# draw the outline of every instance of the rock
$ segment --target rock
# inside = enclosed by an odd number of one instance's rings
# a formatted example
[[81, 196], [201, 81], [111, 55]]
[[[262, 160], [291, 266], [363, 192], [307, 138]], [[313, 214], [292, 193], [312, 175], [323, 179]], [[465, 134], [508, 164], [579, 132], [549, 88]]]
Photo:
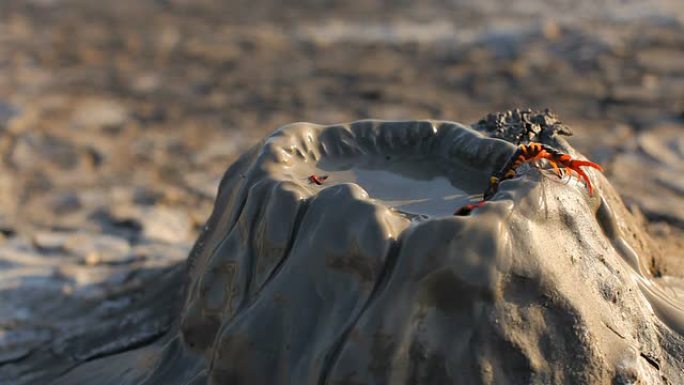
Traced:
[[35, 246], [43, 251], [63, 251], [65, 245], [71, 234], [70, 233], [56, 232], [36, 232], [33, 237], [33, 242]]
[[74, 124], [79, 128], [92, 129], [108, 129], [117, 128], [124, 124], [128, 118], [128, 112], [124, 105], [114, 100], [100, 99], [91, 99], [83, 101], [74, 114], [73, 119]]
[[127, 240], [115, 236], [94, 234], [78, 233], [69, 236], [62, 245], [64, 252], [74, 255], [87, 265], [110, 264], [118, 264], [131, 262], [135, 258], [130, 253], [131, 249]]
[[149, 262], [152, 261], [158, 261], [167, 265], [171, 263], [184, 261], [186, 258], [191, 246], [189, 243], [183, 244], [176, 243], [172, 244], [162, 243], [145, 243], [133, 247], [131, 255], [140, 260], [147, 260], [146, 265], [150, 265], [155, 262]]
[[46, 258], [39, 253], [35, 248], [32, 242], [26, 238], [21, 236], [17, 236], [8, 239], [0, 246], [0, 263], [11, 264], [17, 266], [26, 266], [43, 268], [48, 269], [53, 266], [55, 261], [51, 261], [50, 258]]
[[8, 121], [19, 113], [19, 110], [13, 106], [0, 100], [0, 131], [3, 131]]
[[156, 91], [159, 87], [161, 83], [160, 77], [154, 73], [145, 73], [138, 76], [131, 81], [131, 88], [136, 92], [145, 94], [150, 93]]
[[67, 192], [60, 194], [55, 194], [50, 201], [49, 205], [51, 210], [58, 215], [64, 215], [78, 210], [82, 208], [81, 202], [77, 193], [71, 192]]
[[684, 54], [681, 50], [673, 49], [673, 47], [650, 47], [637, 50], [637, 61], [649, 71], [659, 74], [673, 74], [684, 75]]
[[100, 221], [104, 227], [108, 228], [113, 227], [109, 230], [114, 232], [126, 229], [137, 234], [140, 239], [148, 242], [154, 242], [179, 243], [188, 242], [192, 233], [192, 222], [190, 216], [186, 211], [158, 205], [153, 206], [141, 205], [122, 204], [109, 211], [104, 211], [100, 213]]
[[664, 122], [651, 128], [638, 136], [637, 140], [641, 150], [647, 154], [653, 159], [669, 167], [674, 171], [684, 172], [684, 135], [681, 134], [684, 132], [684, 121]]
[[617, 155], [613, 163], [615, 167], [611, 168], [611, 178], [614, 182], [622, 187], [622, 193], [627, 201], [636, 203], [650, 220], [663, 220], [684, 229], [684, 207], [681, 203], [681, 198], [684, 191], [684, 184], [676, 176], [684, 173], [684, 139], [681, 134], [684, 129], [684, 122], [673, 121], [659, 124], [646, 130], [637, 137], [638, 147], [623, 152]]
[[54, 165], [63, 169], [73, 169], [77, 167], [80, 160], [80, 156], [78, 148], [72, 143], [48, 134], [45, 135], [32, 132], [28, 132], [19, 135], [13, 148], [10, 159], [13, 165], [21, 171], [37, 169], [40, 165], [45, 164]]
[[[454, 210], [487, 185], [487, 177], [512, 155], [515, 146], [454, 123], [434, 121], [395, 122], [361, 121], [328, 127], [298, 122], [281, 128], [231, 166], [221, 184], [213, 213], [188, 258], [188, 290], [180, 315], [180, 325], [160, 341], [116, 356], [106, 356], [81, 365], [57, 380], [55, 384], [86, 384], [96, 372], [102, 384], [150, 382], [154, 383], [239, 384], [364, 383], [522, 383], [543, 384], [630, 383], [666, 384], [683, 382], [684, 313], [677, 283], [652, 279], [650, 270], [656, 256], [648, 247], [649, 240], [606, 179], [599, 173], [588, 171], [596, 190], [592, 197], [577, 180], [560, 181], [533, 168], [502, 184], [493, 199], [467, 216], [452, 216]], [[328, 175], [321, 185], [308, 182], [311, 175]], [[554, 138], [572, 155], [575, 151], [560, 138]], [[144, 359], [150, 366], [134, 365]]]
[[193, 157], [193, 161], [199, 164], [205, 164], [214, 161], [224, 161], [235, 156], [238, 152], [245, 147], [247, 141], [245, 137], [242, 135], [233, 134], [219, 139], [210, 143]]
[[0, 365], [19, 360], [32, 352], [37, 347], [49, 341], [53, 334], [48, 329], [30, 330], [11, 330], [5, 331], [0, 326]]
[[73, 285], [76, 294], [81, 296], [101, 299], [106, 297], [106, 291], [108, 287], [115, 287], [125, 282], [133, 273], [129, 269], [119, 266], [110, 266], [102, 264], [99, 260], [85, 261], [87, 266], [79, 265], [60, 266], [59, 276]]
[[184, 174], [184, 181], [188, 189], [207, 198], [212, 199], [216, 196], [221, 178], [217, 178], [202, 172]]
[[177, 243], [187, 241], [191, 233], [191, 222], [189, 217], [184, 211], [163, 207], [155, 207], [151, 208], [146, 208], [142, 210], [138, 219], [142, 223], [143, 235], [146, 239], [157, 241], [172, 243]]

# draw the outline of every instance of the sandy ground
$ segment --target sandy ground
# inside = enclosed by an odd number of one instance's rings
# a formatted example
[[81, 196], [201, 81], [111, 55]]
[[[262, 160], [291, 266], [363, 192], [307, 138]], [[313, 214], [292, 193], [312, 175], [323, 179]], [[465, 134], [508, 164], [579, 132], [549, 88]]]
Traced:
[[[96, 318], [106, 320], [132, 298], [119, 292], [139, 288], [180, 263], [209, 213], [220, 175], [236, 156], [273, 128], [294, 121], [330, 123], [366, 118], [401, 119], [435, 118], [473, 123], [488, 112], [518, 107], [551, 108], [576, 131], [571, 143], [591, 159], [605, 165], [607, 175], [654, 238], [665, 257], [657, 268], [661, 274], [684, 275], [684, 69], [684, 7], [680, 1], [554, 1], [551, 5], [531, 0], [504, 7], [496, 1], [434, 1], [416, 5], [410, 3], [309, 1], [302, 2], [132, 1], [104, 2], [44, 0], [0, 2], [0, 229], [0, 384], [6, 378], [32, 379], [37, 363], [59, 354], [88, 358], [127, 348], [125, 343], [102, 350], [73, 344], [90, 326], [78, 323], [79, 310], [97, 308]], [[170, 322], [150, 318], [150, 330], [131, 332], [130, 346], [157, 336]]]

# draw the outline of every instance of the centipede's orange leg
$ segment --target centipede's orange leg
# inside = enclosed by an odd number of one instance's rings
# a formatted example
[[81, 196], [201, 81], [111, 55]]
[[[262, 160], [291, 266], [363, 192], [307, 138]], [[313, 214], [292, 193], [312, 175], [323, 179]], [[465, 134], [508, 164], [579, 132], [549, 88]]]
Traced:
[[591, 184], [590, 180], [587, 175], [580, 167], [589, 167], [594, 168], [602, 172], [603, 172], [603, 168], [599, 165], [593, 162], [580, 160], [570, 160], [566, 166], [570, 170], [575, 171], [585, 183], [587, 187], [590, 196], [594, 195], [593, 194], [593, 188]]
[[579, 178], [583, 180], [587, 187], [590, 196], [593, 196], [593, 187], [588, 176], [580, 167], [591, 167], [603, 172], [603, 168], [594, 162], [581, 160], [573, 160], [571, 156], [567, 154], [561, 154], [555, 155], [543, 150], [531, 160], [536, 160], [540, 158], [546, 158], [559, 176], [561, 176], [560, 170], [558, 166], [559, 164], [567, 170], [570, 176], [572, 176], [573, 172], [577, 174]]
[[567, 172], [570, 177], [571, 177], [575, 174], [577, 173], [572, 169], [570, 168], [564, 168], [563, 170]]
[[556, 161], [553, 160], [555, 159], [554, 155], [548, 152], [544, 149], [542, 149], [538, 154], [533, 157], [532, 157], [527, 160], [528, 162], [532, 162], [543, 159], [546, 159], [553, 168], [556, 175], [560, 178], [562, 178], [562, 173]]
[[558, 165], [555, 161], [549, 159], [548, 161], [549, 163], [552, 167], [554, 171], [559, 178], [562, 178], [562, 173]]

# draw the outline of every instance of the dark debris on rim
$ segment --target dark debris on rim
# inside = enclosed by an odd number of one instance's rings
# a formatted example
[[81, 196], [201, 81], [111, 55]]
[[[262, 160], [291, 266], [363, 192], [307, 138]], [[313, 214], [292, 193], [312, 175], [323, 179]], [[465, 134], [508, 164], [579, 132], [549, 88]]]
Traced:
[[503, 112], [490, 113], [475, 124], [474, 123], [473, 128], [481, 132], [485, 133], [491, 137], [506, 140], [517, 145], [532, 142], [539, 142], [551, 144], [556, 144], [555, 135], [571, 136], [573, 133], [570, 128], [562, 123], [554, 113], [547, 109], [541, 112], [530, 109], [514, 109]]

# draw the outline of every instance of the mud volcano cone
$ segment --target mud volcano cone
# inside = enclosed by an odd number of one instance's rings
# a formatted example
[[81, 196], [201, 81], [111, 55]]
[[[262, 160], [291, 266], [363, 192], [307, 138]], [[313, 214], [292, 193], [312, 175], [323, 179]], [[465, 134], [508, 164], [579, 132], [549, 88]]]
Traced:
[[[128, 372], [129, 383], [236, 384], [684, 384], [684, 327], [682, 305], [668, 291], [652, 282], [649, 271], [654, 257], [644, 236], [602, 174], [588, 170], [595, 188], [593, 196], [573, 177], [560, 178], [534, 167], [521, 170], [517, 178], [503, 182], [493, 199], [467, 216], [453, 216], [454, 211], [485, 190], [489, 175], [503, 164], [516, 149], [513, 144], [456, 123], [435, 121], [384, 122], [362, 121], [329, 127], [299, 122], [279, 129], [231, 166], [223, 179], [213, 213], [189, 258], [187, 294], [177, 327], [164, 342], [130, 356], [129, 360], [151, 359], [149, 367]], [[561, 140], [550, 134], [545, 140], [576, 157], [582, 157]]]

